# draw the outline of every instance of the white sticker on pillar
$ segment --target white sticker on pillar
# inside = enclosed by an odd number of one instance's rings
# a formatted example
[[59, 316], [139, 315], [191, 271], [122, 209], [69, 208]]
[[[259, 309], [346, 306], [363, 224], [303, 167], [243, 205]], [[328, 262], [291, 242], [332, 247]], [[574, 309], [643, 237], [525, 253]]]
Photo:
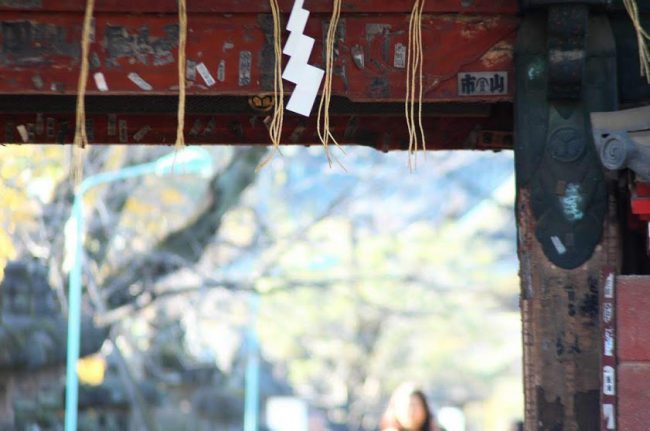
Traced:
[[603, 369], [603, 395], [615, 395], [615, 371], [613, 367], [609, 366], [605, 366]]
[[551, 240], [558, 254], [561, 255], [565, 254], [567, 250], [565, 246], [562, 242], [559, 237], [555, 236], [551, 236]]
[[615, 409], [613, 404], [603, 404], [603, 415], [607, 422], [606, 423], [607, 430], [615, 430], [616, 428], [615, 413]]
[[614, 355], [614, 329], [612, 328], [607, 328], [605, 329], [604, 340], [604, 355], [606, 356], [613, 357]]
[[282, 76], [285, 80], [297, 84], [287, 104], [286, 109], [304, 116], [310, 115], [324, 75], [324, 71], [309, 64], [308, 61], [314, 46], [314, 39], [303, 34], [309, 15], [309, 11], [303, 9], [304, 0], [296, 0], [293, 7], [287, 26], [290, 35], [282, 52], [290, 57]]
[[606, 280], [604, 291], [604, 294], [605, 298], [609, 299], [613, 299], [614, 297], [614, 274], [609, 274]]

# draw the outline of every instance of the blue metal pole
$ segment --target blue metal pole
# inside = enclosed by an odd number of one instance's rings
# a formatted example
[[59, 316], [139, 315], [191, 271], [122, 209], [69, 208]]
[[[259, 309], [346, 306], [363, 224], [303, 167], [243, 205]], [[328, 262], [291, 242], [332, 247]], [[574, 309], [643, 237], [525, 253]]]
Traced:
[[82, 212], [83, 190], [80, 186], [80, 191], [75, 197], [71, 218], [74, 224], [75, 232], [75, 242], [73, 256], [73, 264], [69, 276], [67, 345], [66, 372], [65, 426], [65, 431], [77, 431], [78, 383], [77, 365], [80, 351], [81, 299], [82, 242], [81, 237], [83, 231], [83, 221]]
[[82, 271], [83, 247], [82, 236], [84, 231], [83, 208], [83, 199], [86, 192], [96, 186], [112, 182], [154, 173], [161, 175], [167, 175], [173, 173], [208, 171], [212, 168], [212, 160], [210, 154], [204, 149], [198, 147], [186, 148], [181, 152], [169, 154], [153, 162], [129, 167], [115, 171], [103, 173], [88, 177], [80, 184], [75, 196], [70, 220], [74, 223], [75, 237], [72, 264], [69, 276], [67, 344], [65, 402], [65, 431], [77, 431], [78, 413], [78, 380], [77, 365], [79, 358], [80, 350], [81, 308], [82, 285], [81, 281]]
[[259, 345], [256, 327], [259, 304], [259, 296], [255, 293], [250, 297], [251, 320], [248, 330], [247, 339], [247, 359], [245, 391], [244, 431], [258, 431], [259, 415], [260, 364]]

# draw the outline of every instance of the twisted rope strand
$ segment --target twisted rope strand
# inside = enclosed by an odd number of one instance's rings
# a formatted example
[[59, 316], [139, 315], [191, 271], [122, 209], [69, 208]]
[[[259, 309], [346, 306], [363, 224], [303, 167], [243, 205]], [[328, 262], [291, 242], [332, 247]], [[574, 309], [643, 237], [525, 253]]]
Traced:
[[187, 31], [187, 13], [186, 0], [178, 0], [179, 35], [178, 44], [178, 77], [179, 93], [177, 117], [177, 123], [176, 146], [177, 149], [185, 147], [184, 128], [186, 105], [186, 53]]
[[[426, 143], [422, 118], [422, 110], [424, 89], [423, 86], [423, 65], [424, 61], [423, 52], [422, 29], [422, 16], [425, 4], [425, 0], [415, 0], [411, 13], [409, 21], [409, 33], [407, 57], [407, 71], [405, 105], [405, 113], [409, 138], [409, 144], [408, 148], [409, 156], [409, 167], [412, 172], [417, 166], [417, 153], [420, 149], [420, 144], [423, 150], [426, 150]], [[418, 106], [416, 111], [416, 103]]]
[[276, 153], [280, 152], [281, 137], [283, 128], [284, 114], [284, 87], [282, 77], [282, 47], [281, 18], [279, 5], [277, 0], [269, 0], [273, 21], [274, 53], [275, 57], [273, 86], [274, 85], [273, 93], [274, 109], [271, 121], [269, 125], [269, 137], [273, 147], [273, 151], [262, 161], [257, 166], [256, 171], [260, 170], [272, 160]]
[[[320, 140], [325, 148], [328, 162], [332, 167], [332, 156], [329, 147], [330, 141], [344, 152], [331, 132], [330, 125], [330, 108], [332, 92], [332, 83], [334, 64], [334, 50], [339, 21], [341, 12], [342, 0], [333, 0], [333, 10], [328, 29], [327, 36], [325, 43], [325, 74], [323, 90], [319, 104], [317, 119], [317, 132]], [[336, 162], [344, 168], [338, 159], [335, 158]]]
[[92, 24], [92, 20], [94, 9], [94, 0], [87, 0], [81, 38], [81, 58], [80, 71], [78, 80], [77, 93], [75, 134], [73, 142], [72, 178], [75, 185], [80, 184], [83, 174], [83, 149], [88, 145], [88, 141], [86, 127], [85, 96], [87, 84], [89, 67], [89, 49]]
[[640, 64], [640, 75], [646, 77], [647, 83], [650, 83], [650, 50], [647, 44], [647, 40], [650, 40], [650, 34], [642, 27], [638, 6], [635, 0], [623, 0], [624, 5], [635, 29], [637, 36]]

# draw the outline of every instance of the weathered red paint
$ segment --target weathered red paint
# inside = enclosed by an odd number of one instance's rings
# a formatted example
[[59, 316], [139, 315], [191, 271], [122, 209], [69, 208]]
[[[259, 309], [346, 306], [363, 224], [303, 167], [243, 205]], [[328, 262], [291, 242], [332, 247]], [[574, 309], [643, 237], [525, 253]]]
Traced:
[[[426, 15], [423, 22], [425, 100], [429, 102], [472, 101], [491, 102], [512, 100], [513, 91], [512, 66], [512, 47], [518, 22], [517, 18], [508, 16], [454, 15]], [[90, 47], [92, 67], [87, 94], [100, 94], [91, 75], [99, 71], [104, 75], [109, 91], [101, 94], [176, 94], [178, 86], [175, 39], [172, 28], [178, 23], [175, 15], [136, 15], [97, 13], [94, 40]], [[71, 13], [55, 14], [4, 12], [0, 17], [2, 32], [0, 39], [0, 94], [75, 94], [79, 63], [80, 15]], [[231, 16], [198, 14], [190, 16], [187, 49], [187, 59], [205, 64], [217, 83], [209, 89], [198, 74], [188, 81], [187, 94], [208, 95], [249, 95], [269, 92], [272, 88], [273, 59], [269, 16], [264, 14], [236, 14]], [[342, 17], [333, 84], [333, 93], [356, 101], [379, 102], [404, 100], [406, 71], [395, 64], [395, 47], [407, 44], [408, 14], [347, 14]], [[462, 72], [489, 72], [504, 71], [509, 74], [508, 94], [497, 96], [459, 97], [458, 75]], [[306, 32], [317, 40], [311, 62], [316, 65], [322, 64], [322, 44], [328, 16], [317, 15], [310, 19]], [[250, 84], [240, 82], [240, 56], [250, 51], [252, 60]], [[152, 91], [144, 91], [127, 78], [129, 73], [136, 73], [152, 86]], [[223, 69], [223, 82], [218, 79], [220, 64]], [[353, 53], [363, 56], [363, 61], [355, 61]], [[241, 0], [240, 5], [260, 3]], [[160, 55], [161, 45], [166, 55]], [[293, 88], [287, 82], [287, 92]], [[368, 2], [354, 2], [360, 6]]]
[[[617, 353], [620, 361], [650, 361], [650, 277], [636, 276], [626, 276], [617, 278], [617, 320], [618, 344]], [[650, 386], [650, 380], [645, 382]]]
[[[450, 12], [463, 13], [516, 14], [518, 10], [518, 4], [516, 0], [436, 0], [427, 2], [425, 6], [425, 12], [445, 13]], [[270, 12], [269, 2], [265, 0], [193, 0], [188, 2], [188, 12], [193, 13], [247, 13]], [[175, 13], [177, 9], [177, 0], [96, 0], [95, 9], [99, 12], [123, 12], [128, 10], [133, 13]], [[0, 0], [0, 10], [83, 12], [87, 0]], [[342, 13], [385, 13], [408, 12], [413, 6], [413, 0], [343, 0], [342, 5]], [[305, 0], [305, 7], [315, 13], [329, 13], [332, 9], [332, 0]], [[289, 12], [295, 0], [279, 0], [280, 9], [284, 12]]]
[[643, 220], [650, 221], [650, 184], [638, 181], [633, 184], [633, 189], [631, 199], [631, 206], [632, 214], [635, 214], [639, 219]]
[[618, 371], [619, 400], [618, 405], [618, 429], [624, 431], [648, 431], [650, 422], [650, 363], [627, 363], [619, 366]]
[[650, 369], [650, 276], [618, 276], [616, 284], [616, 293], [617, 355], [618, 362], [617, 372], [616, 391], [618, 399], [617, 407], [618, 425], [617, 429], [627, 431], [647, 431], [650, 423]]

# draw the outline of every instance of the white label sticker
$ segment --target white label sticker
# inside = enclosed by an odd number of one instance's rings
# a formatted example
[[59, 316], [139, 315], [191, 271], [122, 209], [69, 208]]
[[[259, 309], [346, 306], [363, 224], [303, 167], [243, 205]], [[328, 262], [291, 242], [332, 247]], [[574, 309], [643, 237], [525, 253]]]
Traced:
[[551, 240], [556, 250], [559, 255], [562, 255], [566, 253], [566, 248], [558, 236], [553, 236], [552, 235]]
[[394, 67], [402, 69], [406, 67], [406, 56], [407, 52], [406, 47], [404, 44], [399, 43], [395, 45], [394, 63]]
[[97, 72], [94, 74], [94, 78], [97, 89], [102, 92], [105, 92], [109, 90], [107, 83], [104, 76], [102, 72]]
[[603, 369], [603, 394], [608, 395], [615, 395], [615, 371], [613, 367], [609, 366], [605, 366]]
[[201, 76], [208, 87], [210, 87], [214, 85], [215, 81], [213, 77], [204, 63], [199, 63], [196, 67], [196, 69]]
[[133, 138], [136, 142], [140, 142], [152, 128], [148, 125], [146, 125], [137, 132], [134, 134]]
[[461, 96], [485, 96], [506, 95], [508, 92], [508, 72], [465, 72], [458, 74], [458, 94]]
[[605, 330], [604, 351], [604, 355], [606, 356], [613, 357], [614, 355], [614, 331], [612, 328], [608, 328]]
[[607, 422], [606, 425], [608, 430], [615, 430], [616, 428], [615, 413], [615, 408], [613, 404], [603, 404], [603, 415]]
[[29, 141], [29, 134], [26, 127], [23, 125], [19, 125], [18, 127], [17, 125], [17, 130], [23, 142], [25, 142], [25, 143]]
[[153, 87], [135, 72], [132, 72], [128, 74], [128, 78], [141, 89], [146, 91], [150, 91], [154, 88]]
[[605, 298], [609, 299], [613, 299], [614, 295], [614, 274], [609, 274], [606, 280], [605, 286], [604, 289], [604, 294]]
[[217, 77], [217, 78], [220, 82], [224, 82], [225, 80], [226, 67], [226, 63], [225, 60], [221, 60], [218, 66]]
[[611, 322], [613, 318], [613, 314], [614, 310], [613, 309], [613, 305], [610, 303], [605, 303], [603, 306], [603, 319], [605, 323], [609, 323]]

